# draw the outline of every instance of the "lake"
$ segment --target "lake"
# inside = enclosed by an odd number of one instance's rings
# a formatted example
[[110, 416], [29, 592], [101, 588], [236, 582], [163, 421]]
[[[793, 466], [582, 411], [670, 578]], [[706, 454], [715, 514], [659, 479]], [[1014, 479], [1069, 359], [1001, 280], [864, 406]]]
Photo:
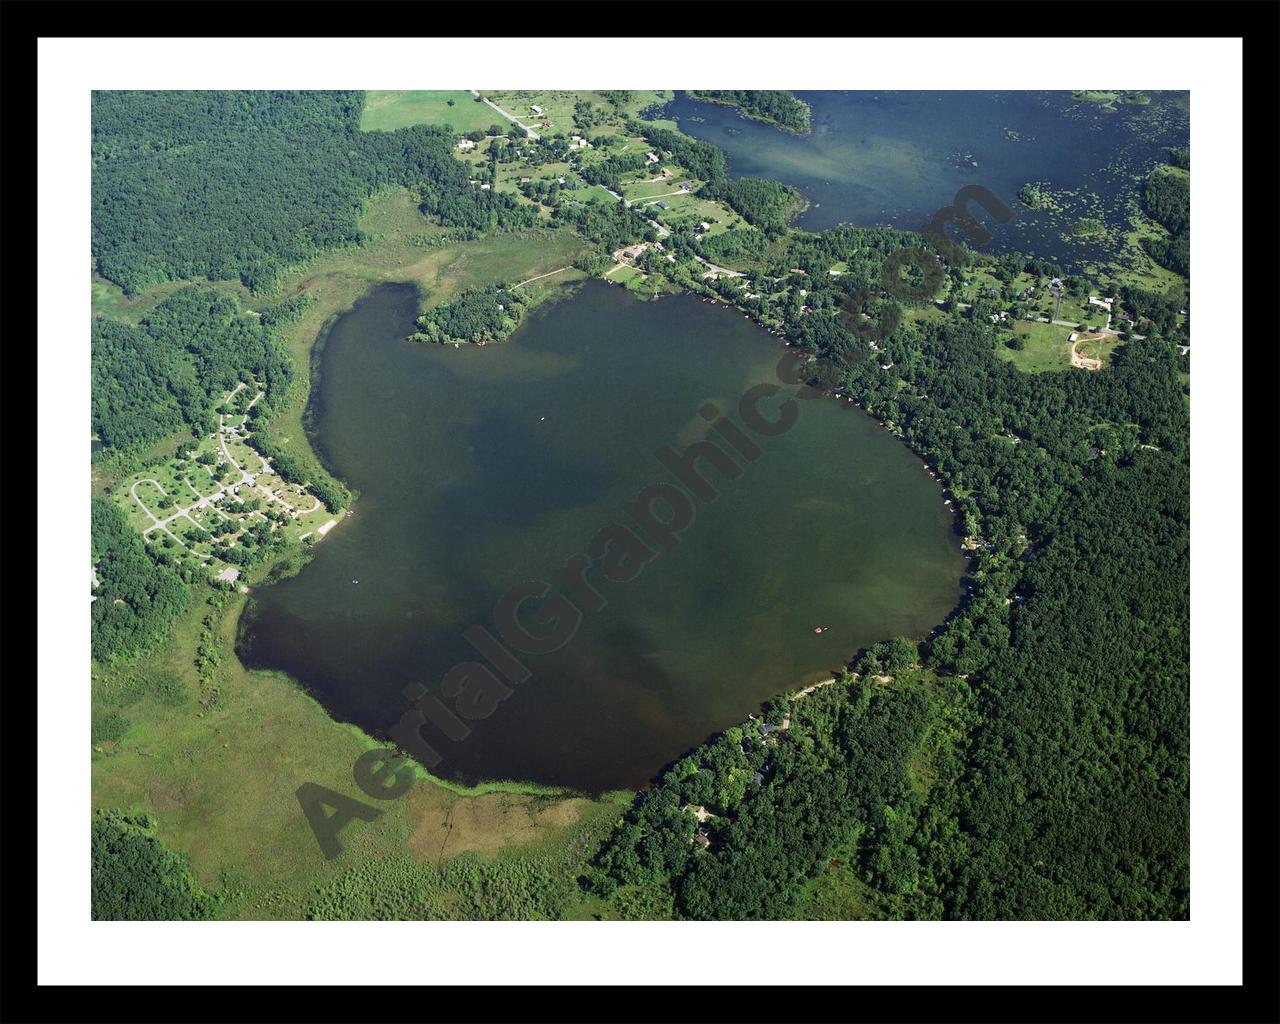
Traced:
[[[723, 148], [731, 175], [771, 178], [796, 186], [811, 203], [793, 224], [816, 232], [842, 222], [917, 230], [966, 184], [986, 186], [1015, 212], [1015, 219], [1004, 226], [989, 223], [995, 236], [983, 249], [996, 253], [1017, 250], [1058, 261], [1070, 269], [1117, 256], [1141, 178], [1174, 147], [1189, 144], [1189, 93], [1151, 92], [1146, 105], [1117, 103], [1114, 114], [1091, 102], [1076, 103], [1069, 92], [1020, 91], [1016, 92], [934, 91], [864, 92], [796, 92], [812, 108], [812, 133], [800, 136], [742, 117], [732, 108], [692, 100], [683, 92], [656, 114], [677, 120], [682, 131]], [[1015, 201], [1020, 188], [1028, 182], [1047, 182], [1061, 209], [1030, 210]], [[1071, 228], [1085, 216], [1099, 219], [1111, 230], [1108, 238], [1076, 238]]]
[[[242, 619], [238, 651], [250, 667], [283, 670], [301, 682], [335, 716], [382, 737], [407, 709], [406, 684], [421, 683], [436, 696], [448, 669], [477, 655], [460, 634], [477, 622], [495, 634], [494, 601], [520, 581], [549, 580], [609, 523], [632, 523], [623, 509], [643, 487], [676, 479], [654, 452], [718, 436], [698, 412], [709, 401], [739, 424], [738, 401], [754, 385], [778, 382], [775, 367], [786, 348], [742, 314], [688, 295], [641, 302], [619, 287], [594, 281], [537, 310], [505, 345], [459, 348], [408, 343], [419, 298], [412, 286], [381, 285], [329, 327], [317, 356], [310, 418], [317, 448], [334, 471], [361, 493], [353, 512], [318, 544], [314, 558], [297, 576], [256, 590]], [[423, 734], [442, 757], [435, 774], [462, 781], [518, 779], [599, 791], [641, 786], [683, 752], [739, 720], [774, 695], [830, 675], [862, 647], [898, 634], [924, 636], [958, 604], [964, 561], [940, 488], [910, 451], [851, 403], [818, 397], [795, 403], [796, 425], [777, 436], [748, 435], [762, 453], [732, 481], [704, 468], [720, 497], [696, 504], [696, 520], [627, 583], [605, 579], [596, 565], [587, 575], [606, 607], [584, 611], [578, 633], [557, 652], [519, 655], [531, 676], [456, 743], [428, 725]], [[789, 389], [760, 403], [761, 415], [776, 420]]]

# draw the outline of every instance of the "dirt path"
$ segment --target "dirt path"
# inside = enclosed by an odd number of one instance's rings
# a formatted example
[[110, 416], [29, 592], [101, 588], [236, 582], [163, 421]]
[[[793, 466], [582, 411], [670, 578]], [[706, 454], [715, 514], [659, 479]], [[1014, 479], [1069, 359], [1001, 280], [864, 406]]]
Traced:
[[1083, 356], [1077, 351], [1077, 347], [1082, 341], [1091, 340], [1097, 340], [1097, 336], [1079, 337], [1071, 344], [1071, 366], [1096, 371], [1102, 369], [1103, 364], [1101, 359]]
[[550, 272], [533, 277], [520, 282], [512, 286], [513, 290], [527, 284], [553, 275], [572, 268], [569, 266], [564, 266]]

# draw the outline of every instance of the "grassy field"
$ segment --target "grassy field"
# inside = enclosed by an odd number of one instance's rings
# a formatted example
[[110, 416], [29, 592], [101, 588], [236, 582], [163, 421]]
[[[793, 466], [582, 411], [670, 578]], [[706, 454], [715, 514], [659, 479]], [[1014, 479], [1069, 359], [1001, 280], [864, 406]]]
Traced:
[[217, 289], [235, 297], [245, 309], [254, 309], [254, 300], [251, 293], [238, 281], [224, 281], [210, 282], [200, 277], [192, 281], [168, 282], [155, 286], [136, 296], [128, 297], [119, 286], [95, 274], [91, 274], [91, 313], [94, 318], [101, 316], [126, 323], [135, 324], [147, 313], [179, 289], [196, 282]]
[[[599, 799], [502, 790], [497, 784], [476, 795], [462, 795], [423, 779], [403, 799], [378, 804], [383, 816], [371, 823], [355, 823], [343, 831], [344, 854], [332, 862], [323, 857], [299, 807], [294, 790], [307, 781], [362, 799], [352, 780], [352, 764], [373, 743], [357, 730], [337, 723], [282, 673], [247, 672], [233, 657], [234, 630], [244, 597], [231, 594], [221, 610], [199, 601], [177, 624], [170, 642], [153, 656], [113, 668], [95, 667], [93, 685], [95, 726], [92, 785], [93, 806], [143, 810], [158, 816], [162, 838], [188, 856], [202, 885], [223, 899], [219, 917], [256, 919], [301, 917], [317, 888], [360, 866], [402, 856], [431, 863], [469, 851], [492, 857], [505, 848], [520, 851], [579, 842], [584, 830], [596, 832], [617, 818], [619, 794]], [[218, 651], [218, 664], [205, 680], [197, 673], [189, 653], [204, 645]]]
[[459, 134], [483, 130], [494, 124], [509, 124], [496, 111], [474, 97], [469, 90], [403, 90], [399, 91], [368, 91], [360, 128], [365, 131], [380, 130], [388, 131], [416, 124], [438, 124], [447, 125]]
[[1070, 346], [1067, 340], [1071, 329], [1048, 324], [1021, 321], [1014, 324], [1013, 332], [1026, 338], [1026, 348], [1020, 351], [1011, 349], [1004, 343], [1005, 335], [1002, 331], [996, 352], [1003, 358], [1010, 360], [1019, 369], [1025, 372], [1045, 372], [1070, 368]]

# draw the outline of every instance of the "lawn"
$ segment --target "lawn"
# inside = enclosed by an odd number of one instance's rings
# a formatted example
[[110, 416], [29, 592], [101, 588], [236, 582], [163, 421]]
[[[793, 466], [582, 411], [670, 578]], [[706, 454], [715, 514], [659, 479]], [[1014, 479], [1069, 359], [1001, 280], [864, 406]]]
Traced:
[[1011, 335], [1003, 331], [998, 333], [997, 354], [1013, 363], [1019, 369], [1025, 372], [1043, 372], [1070, 369], [1070, 345], [1067, 339], [1071, 332], [1068, 328], [1047, 324], [1022, 321], [1014, 324], [1012, 333], [1026, 338], [1026, 348], [1020, 351], [1009, 348], [1005, 343]]
[[459, 134], [483, 130], [494, 124], [510, 125], [504, 118], [487, 105], [476, 100], [469, 90], [403, 90], [399, 91], [368, 91], [360, 127], [366, 131], [379, 130], [388, 131], [416, 124], [438, 124], [447, 125]]

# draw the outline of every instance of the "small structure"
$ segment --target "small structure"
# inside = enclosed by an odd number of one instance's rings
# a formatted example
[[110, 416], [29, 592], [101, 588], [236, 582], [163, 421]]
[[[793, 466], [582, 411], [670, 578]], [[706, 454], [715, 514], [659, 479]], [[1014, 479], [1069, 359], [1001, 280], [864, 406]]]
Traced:
[[655, 204], [661, 209], [666, 210], [670, 208], [667, 202], [660, 200]]
[[232, 567], [228, 567], [217, 575], [216, 580], [233, 583], [238, 579], [240, 572], [238, 568]]
[[463, 138], [457, 144], [457, 148], [462, 151], [468, 151], [474, 149], [476, 144], [473, 140]]
[[649, 164], [656, 163], [659, 161], [659, 157], [652, 152], [646, 152], [646, 165]]
[[534, 104], [535, 105], [531, 105], [531, 110], [534, 114], [541, 115], [543, 112], [542, 108], [538, 105]]

